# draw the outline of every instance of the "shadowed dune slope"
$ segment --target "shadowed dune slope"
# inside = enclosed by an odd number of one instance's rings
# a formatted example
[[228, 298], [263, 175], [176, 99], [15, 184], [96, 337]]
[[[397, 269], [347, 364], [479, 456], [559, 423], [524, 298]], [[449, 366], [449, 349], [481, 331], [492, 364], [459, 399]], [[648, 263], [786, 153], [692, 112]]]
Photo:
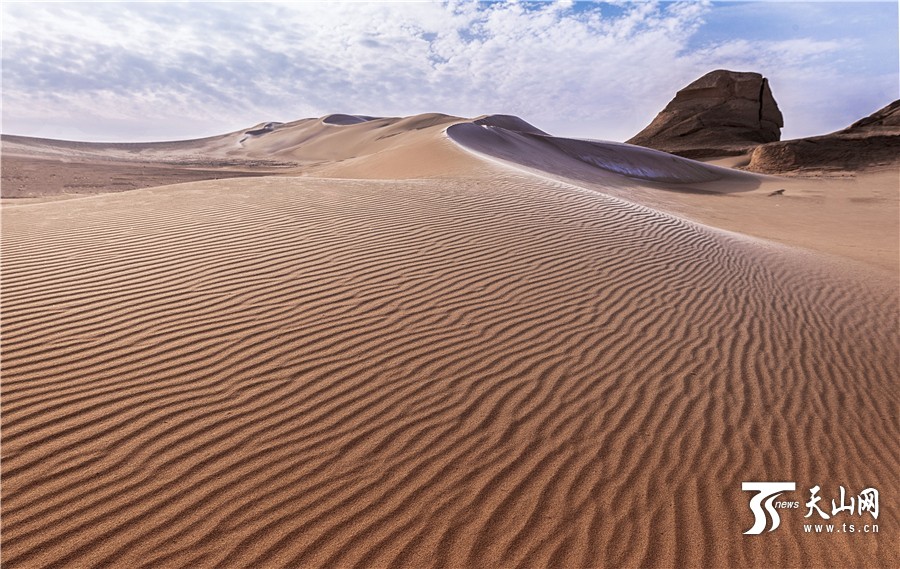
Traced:
[[743, 182], [748, 190], [759, 184], [752, 175], [702, 163], [651, 149], [621, 143], [563, 138], [548, 135], [516, 117], [501, 116], [496, 120], [492, 117], [450, 125], [446, 131], [448, 136], [463, 147], [478, 153], [551, 174], [584, 181], [609, 182], [624, 176], [641, 181], [674, 184], [700, 184], [725, 180]]
[[322, 122], [326, 124], [339, 125], [351, 125], [365, 122], [376, 119], [377, 117], [366, 116], [361, 115], [333, 114], [327, 116], [322, 119]]
[[[709, 228], [595, 192], [495, 167], [488, 177], [452, 180], [371, 181], [271, 178], [196, 183], [50, 203], [6, 207], [3, 211], [3, 568], [41, 567], [557, 567], [897, 566], [900, 514], [893, 496], [900, 464], [896, 283], [858, 272], [852, 281], [818, 257]], [[753, 523], [742, 480], [795, 480], [799, 489], [820, 485], [827, 500], [844, 484], [854, 493], [869, 485], [883, 491], [880, 534], [808, 535], [801, 531], [802, 511], [783, 512], [780, 530], [761, 536], [742, 536]], [[548, 144], [540, 139], [515, 136], [512, 144]], [[681, 162], [688, 175], [710, 172]], [[654, 165], [647, 176], [670, 176]]]
[[[318, 119], [305, 119], [289, 123], [263, 123], [247, 130], [203, 139], [173, 142], [117, 144], [68, 142], [13, 136], [3, 136], [4, 155], [68, 159], [72, 158], [198, 164], [296, 166], [304, 173], [327, 177], [407, 178], [441, 175], [464, 175], [466, 169], [476, 168], [480, 161], [466, 160], [436, 136], [445, 130], [450, 139], [470, 150], [550, 173], [578, 179], [610, 181], [609, 173], [649, 182], [677, 184], [694, 184], [730, 179], [753, 184], [755, 178], [749, 175], [693, 161], [650, 149], [625, 144], [554, 137], [515, 116], [491, 115], [469, 120], [438, 113], [430, 113], [401, 118], [393, 117], [384, 118], [350, 115], [331, 115]], [[464, 167], [439, 167], [441, 161], [455, 162], [466, 161]], [[396, 167], [385, 166], [398, 159], [404, 162]]]
[[[96, 193], [148, 186], [134, 163], [141, 162], [144, 169], [161, 163], [181, 169], [168, 172], [171, 182], [244, 175], [306, 175], [335, 178], [404, 179], [436, 177], [470, 177], [485, 164], [455, 146], [549, 174], [585, 182], [607, 184], [637, 180], [670, 189], [673, 185], [706, 191], [698, 185], [729, 181], [728, 191], [754, 189], [759, 179], [752, 175], [705, 164], [650, 149], [625, 144], [554, 137], [512, 115], [491, 115], [469, 120], [438, 113], [432, 113], [400, 118], [335, 115], [286, 123], [262, 123], [244, 131], [190, 141], [122, 144], [84, 143], [3, 136], [5, 196], [35, 196], [64, 193]], [[70, 181], [66, 174], [71, 163], [84, 164], [78, 180]], [[92, 169], [110, 172], [106, 175], [92, 173]], [[723, 184], [707, 191], [722, 192]], [[222, 168], [221, 175], [216, 175], [215, 168]]]

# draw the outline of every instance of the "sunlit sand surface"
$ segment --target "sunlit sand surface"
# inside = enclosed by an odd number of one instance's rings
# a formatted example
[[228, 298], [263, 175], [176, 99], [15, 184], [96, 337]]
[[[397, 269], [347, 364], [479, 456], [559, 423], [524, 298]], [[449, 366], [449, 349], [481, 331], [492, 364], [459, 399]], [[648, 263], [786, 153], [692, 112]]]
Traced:
[[[103, 161], [135, 178], [139, 162], [178, 172], [177, 159], [220, 172], [253, 172], [254, 159], [269, 177], [216, 179], [66, 199], [6, 200], [2, 216], [3, 373], [3, 567], [554, 567], [897, 566], [900, 514], [892, 497], [900, 467], [897, 317], [897, 172], [873, 172], [848, 181], [763, 177], [620, 145], [546, 138], [507, 116], [474, 123], [438, 114], [390, 120], [345, 116], [195, 142], [131, 148], [4, 146], [4, 152], [62, 167], [60, 160]], [[820, 485], [829, 501], [840, 485], [861, 484], [882, 491], [881, 534], [804, 535], [802, 510], [784, 514], [781, 529], [765, 536], [742, 535], [754, 522], [741, 482], [751, 480], [796, 480], [799, 488]]]

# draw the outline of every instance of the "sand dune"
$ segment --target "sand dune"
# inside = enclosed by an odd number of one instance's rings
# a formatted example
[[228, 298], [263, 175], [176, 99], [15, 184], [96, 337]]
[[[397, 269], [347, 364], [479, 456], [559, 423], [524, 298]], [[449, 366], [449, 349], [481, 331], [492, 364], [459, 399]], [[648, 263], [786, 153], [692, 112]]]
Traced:
[[[739, 486], [742, 480], [788, 478], [832, 488], [849, 483], [892, 489], [898, 468], [896, 294], [889, 281], [840, 279], [818, 260], [781, 247], [720, 232], [608, 196], [499, 169], [481, 180], [382, 182], [276, 178], [206, 182], [5, 209], [3, 222], [4, 428], [4, 566], [255, 567], [661, 566], [896, 565], [898, 552], [884, 536], [804, 536], [796, 526], [758, 540], [741, 535], [753, 521]], [[897, 509], [884, 507], [880, 521], [884, 528], [897, 528]]]
[[[787, 246], [667, 213], [690, 205], [726, 216], [726, 204], [743, 203], [743, 218], [774, 202], [753, 198], [771, 180], [621, 145], [553, 138], [515, 117], [485, 117], [472, 122], [437, 114], [355, 121], [329, 118], [268, 125], [200, 142], [140, 146], [131, 156], [267, 159], [306, 163], [296, 176], [204, 181], [59, 201], [5, 205], [2, 214], [3, 436], [3, 567], [718, 567], [735, 566], [888, 567], [900, 564], [895, 538], [900, 518], [893, 496], [900, 466], [896, 273], [854, 257]], [[742, 480], [796, 480], [801, 491], [818, 484], [829, 501], [843, 484], [852, 492], [875, 486], [883, 495], [879, 534], [803, 534], [803, 511], [785, 514], [778, 532], [745, 537], [753, 522]], [[123, 148], [71, 147], [73, 153], [127, 157]]]
[[702, 163], [647, 148], [614, 142], [570, 139], [551, 136], [522, 121], [515, 123], [504, 118], [496, 121], [491, 116], [480, 120], [451, 125], [446, 131], [449, 137], [463, 146], [474, 151], [548, 173], [583, 180], [609, 181], [612, 173], [643, 181], [677, 184], [699, 184], [726, 179], [744, 180], [750, 189], [758, 184], [758, 178], [741, 172]]
[[[865, 170], [832, 177], [824, 176], [786, 178], [754, 174], [710, 163], [704, 163], [632, 145], [601, 141], [569, 139], [551, 136], [516, 117], [488, 116], [477, 120], [452, 124], [445, 131], [448, 137], [475, 155], [559, 181], [568, 182], [718, 228], [769, 239], [842, 258], [850, 258], [884, 270], [893, 277], [900, 268], [900, 195], [897, 190], [900, 165]], [[730, 161], [732, 166], [745, 166], [749, 157]]]
[[[33, 197], [120, 191], [170, 183], [243, 176], [298, 175], [351, 178], [415, 178], [439, 176], [468, 176], [481, 162], [460, 151], [441, 134], [447, 125], [466, 120], [437, 113], [412, 116], [383, 118], [336, 115], [284, 123], [262, 123], [248, 129], [203, 139], [152, 143], [90, 143], [50, 140], [8, 135], [2, 137], [3, 197]], [[73, 163], [79, 171], [73, 176]]]
[[437, 113], [410, 116], [381, 118], [350, 115], [329, 115], [325, 117], [303, 119], [288, 123], [268, 122], [243, 130], [207, 138], [169, 142], [129, 143], [96, 143], [50, 140], [11, 135], [3, 135], [3, 155], [38, 157], [86, 158], [148, 162], [218, 162], [239, 164], [243, 161], [252, 161], [252, 164], [299, 165], [325, 160], [346, 160], [361, 154], [373, 154], [397, 144], [393, 137], [433, 128], [442, 128], [448, 124], [466, 120]]
[[[743, 190], [758, 186], [758, 177], [694, 161], [650, 149], [618, 143], [554, 137], [519, 118], [506, 115], [490, 115], [471, 120], [435, 113], [402, 118], [385, 118], [351, 115], [335, 115], [286, 123], [265, 122], [246, 130], [210, 138], [176, 142], [132, 144], [79, 143], [6, 136], [3, 140], [4, 161], [15, 170], [23, 160], [62, 159], [66, 169], [73, 159], [88, 161], [89, 165], [109, 168], [109, 162], [122, 162], [125, 172], [134, 171], [133, 163], [191, 166], [192, 170], [222, 168], [223, 174], [253, 171], [263, 175], [312, 175], [322, 177], [396, 179], [442, 176], [467, 176], [480, 167], [481, 160], [473, 160], [448, 143], [448, 138], [469, 150], [565, 178], [605, 183], [626, 176], [632, 181], [695, 185], [726, 179], [743, 183]], [[174, 181], [192, 181], [196, 176]]]
[[348, 125], [357, 124], [376, 119], [378, 117], [374, 117], [359, 115], [333, 114], [327, 116], [322, 119], [322, 122], [326, 124], [339, 125]]

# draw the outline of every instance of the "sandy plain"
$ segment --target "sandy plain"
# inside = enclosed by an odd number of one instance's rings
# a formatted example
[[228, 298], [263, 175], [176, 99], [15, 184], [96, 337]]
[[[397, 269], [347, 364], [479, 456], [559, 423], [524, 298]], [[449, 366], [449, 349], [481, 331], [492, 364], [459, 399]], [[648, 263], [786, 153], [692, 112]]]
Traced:
[[[508, 116], [471, 121], [438, 115], [383, 120], [343, 115], [269, 126], [200, 141], [121, 146], [4, 139], [2, 235], [2, 510], [3, 567], [888, 567], [900, 565], [896, 496], [900, 458], [898, 371], [898, 170], [800, 178], [765, 177], [614, 144], [554, 139]], [[881, 490], [880, 534], [807, 534], [802, 530], [808, 489], [816, 484], [827, 505], [843, 484], [853, 495], [868, 486]], [[741, 482], [796, 480], [801, 509], [782, 512], [781, 528], [761, 536], [743, 535], [754, 522]], [[71, 167], [84, 177], [80, 188], [64, 187]], [[188, 182], [115, 192], [161, 182]]]

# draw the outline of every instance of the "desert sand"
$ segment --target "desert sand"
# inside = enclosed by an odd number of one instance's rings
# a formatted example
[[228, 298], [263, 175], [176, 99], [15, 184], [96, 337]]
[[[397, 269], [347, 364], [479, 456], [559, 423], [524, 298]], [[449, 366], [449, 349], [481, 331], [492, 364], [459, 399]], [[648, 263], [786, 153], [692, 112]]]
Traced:
[[[895, 496], [900, 468], [900, 394], [898, 390], [898, 169], [891, 167], [840, 177], [768, 177], [727, 168], [748, 157], [706, 165], [628, 145], [551, 138], [515, 117], [460, 118], [435, 115], [390, 119], [342, 115], [259, 127], [200, 141], [119, 146], [4, 138], [4, 166], [42, 160], [43, 180], [76, 164], [105, 164], [81, 189], [34, 185], [20, 167], [17, 193], [6, 193], [2, 213], [3, 438], [3, 567], [36, 567], [897, 567], [900, 513]], [[828, 504], [842, 484], [854, 495], [867, 486], [881, 491], [880, 533], [816, 535], [802, 532], [808, 488], [816, 485]], [[780, 529], [761, 535], [743, 535], [754, 523], [742, 481], [797, 480], [800, 509], [783, 513]], [[141, 168], [209, 179], [126, 191], [125, 183], [153, 185], [135, 172]], [[123, 176], [120, 187], [107, 184], [102, 176]], [[268, 174], [236, 179], [227, 172]]]

